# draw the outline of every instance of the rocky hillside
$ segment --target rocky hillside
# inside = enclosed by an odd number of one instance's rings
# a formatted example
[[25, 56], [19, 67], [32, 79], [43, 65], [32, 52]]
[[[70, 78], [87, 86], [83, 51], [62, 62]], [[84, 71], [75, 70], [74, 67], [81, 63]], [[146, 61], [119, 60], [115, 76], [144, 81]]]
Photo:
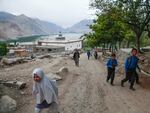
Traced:
[[83, 20], [75, 24], [71, 27], [66, 29], [67, 32], [71, 32], [82, 33], [86, 33], [91, 31], [89, 28], [89, 24], [90, 26], [93, 22], [94, 21], [90, 20], [84, 19], [86, 20]]
[[90, 31], [89, 26], [94, 22], [91, 20], [83, 20], [69, 28], [64, 29], [61, 27], [57, 25], [50, 22], [44, 21], [38, 19], [34, 19], [26, 16], [23, 14], [18, 16], [8, 13], [4, 12], [0, 12], [0, 40], [3, 40], [10, 39], [23, 36], [40, 35], [44, 35], [61, 32], [71, 33], [69, 32], [78, 33], [86, 33]]
[[12, 38], [20, 36], [38, 35], [43, 35], [52, 33], [56, 33], [64, 29], [60, 27], [55, 24], [49, 22], [38, 20], [40, 19], [35, 19], [28, 17], [24, 15], [18, 15], [20, 16], [13, 15], [9, 13], [4, 12], [0, 12], [0, 39], [5, 39], [3, 40], [10, 38]]

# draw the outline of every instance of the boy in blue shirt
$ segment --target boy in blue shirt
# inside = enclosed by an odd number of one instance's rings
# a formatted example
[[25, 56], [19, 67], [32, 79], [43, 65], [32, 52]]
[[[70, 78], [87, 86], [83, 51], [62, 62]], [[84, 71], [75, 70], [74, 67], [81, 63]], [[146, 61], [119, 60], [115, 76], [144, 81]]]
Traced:
[[115, 85], [113, 83], [115, 75], [115, 68], [118, 64], [116, 59], [116, 55], [113, 53], [112, 52], [111, 58], [108, 60], [107, 65], [108, 73], [106, 81], [108, 82], [110, 78], [111, 80], [111, 85]]
[[136, 69], [138, 65], [138, 60], [139, 60], [137, 56], [136, 57], [137, 53], [137, 49], [135, 48], [133, 48], [131, 52], [132, 55], [127, 58], [125, 62], [125, 66], [126, 76], [121, 82], [121, 86], [124, 87], [124, 82], [128, 81], [129, 79], [130, 81], [130, 89], [132, 90], [136, 90], [133, 88], [136, 77]]

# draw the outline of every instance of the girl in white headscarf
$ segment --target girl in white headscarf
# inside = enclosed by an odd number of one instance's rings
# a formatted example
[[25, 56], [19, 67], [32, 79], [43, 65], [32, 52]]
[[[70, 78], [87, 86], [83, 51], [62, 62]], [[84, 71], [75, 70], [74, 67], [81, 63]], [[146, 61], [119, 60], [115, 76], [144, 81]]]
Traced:
[[36, 68], [35, 70], [34, 68], [33, 75], [33, 81], [34, 79], [33, 88], [33, 95], [35, 96], [36, 100], [36, 102], [35, 113], [41, 113], [42, 109], [46, 108], [50, 108], [48, 109], [48, 113], [59, 113], [58, 110], [58, 89], [56, 83], [56, 81], [50, 80], [45, 75], [42, 69], [38, 68]]

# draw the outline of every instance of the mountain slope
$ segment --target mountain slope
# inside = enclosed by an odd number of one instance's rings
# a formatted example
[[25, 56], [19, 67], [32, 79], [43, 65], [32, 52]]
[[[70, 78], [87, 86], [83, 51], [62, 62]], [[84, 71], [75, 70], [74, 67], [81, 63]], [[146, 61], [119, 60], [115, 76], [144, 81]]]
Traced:
[[36, 19], [31, 18], [24, 15], [23, 14], [18, 16], [8, 13], [4, 12], [0, 12], [0, 40], [4, 40], [19, 37], [24, 36], [39, 35], [43, 35], [61, 32], [65, 32], [70, 33], [70, 32], [79, 33], [86, 33], [92, 31], [89, 29], [89, 25], [91, 25], [93, 23], [92, 20], [86, 20], [86, 19], [81, 21], [69, 28], [65, 29], [53, 23]]
[[75, 24], [71, 27], [66, 29], [66, 31], [71, 32], [82, 33], [86, 33], [91, 31], [89, 28], [89, 24], [90, 26], [93, 22], [94, 21], [90, 20], [85, 19]]
[[45, 32], [49, 34], [50, 33], [57, 33], [64, 30], [63, 29], [63, 28], [53, 23], [48, 22], [46, 21], [42, 21], [38, 19], [35, 20]]
[[20, 16], [13, 15], [9, 13], [4, 12], [0, 12], [0, 39], [5, 39], [3, 40], [10, 38], [14, 38], [19, 36], [23, 36], [38, 35], [44, 35], [52, 33], [56, 33], [61, 30], [63, 30], [63, 28], [61, 28], [61, 27], [49, 22], [43, 21], [36, 19], [31, 18], [24, 15], [18, 15]]

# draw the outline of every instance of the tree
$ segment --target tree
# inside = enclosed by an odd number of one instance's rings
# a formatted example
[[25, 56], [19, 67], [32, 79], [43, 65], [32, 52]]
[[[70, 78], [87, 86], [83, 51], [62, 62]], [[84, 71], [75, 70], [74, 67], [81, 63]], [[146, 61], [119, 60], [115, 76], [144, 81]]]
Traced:
[[150, 1], [148, 0], [125, 0], [127, 1], [123, 0], [119, 0], [119, 7], [120, 5], [123, 12], [122, 18], [123, 22], [127, 23], [135, 34], [136, 36], [136, 44], [138, 45], [136, 45], [139, 51], [140, 51], [140, 40], [142, 35], [145, 31], [146, 28], [150, 22]]
[[0, 56], [3, 56], [7, 54], [7, 52], [8, 52], [6, 43], [0, 42]]
[[142, 34], [146, 31], [147, 31], [149, 36], [149, 31], [150, 31], [149, 27], [150, 19], [150, 1], [148, 0], [114, 0], [92, 0], [91, 3], [91, 7], [93, 7], [100, 10], [98, 13], [105, 13], [113, 9], [114, 8], [118, 9], [118, 12], [117, 12], [113, 14], [117, 17], [116, 20], [120, 21], [128, 25], [133, 32], [135, 33], [136, 37], [136, 45], [139, 51], [140, 51], [140, 41]]
[[[96, 43], [99, 47], [101, 44], [103, 48], [107, 47], [108, 49], [108, 45], [110, 46], [110, 50], [113, 51], [114, 51], [115, 48], [117, 51], [117, 45], [116, 47], [117, 42], [122, 42], [122, 41], [124, 37], [124, 24], [118, 21], [115, 20], [116, 16], [114, 16], [114, 12], [117, 12], [115, 8], [113, 10], [109, 10], [106, 12], [98, 15], [97, 13], [97, 18], [94, 23], [90, 27], [92, 30], [93, 40], [96, 40], [97, 43]], [[90, 40], [92, 40], [91, 38]]]

